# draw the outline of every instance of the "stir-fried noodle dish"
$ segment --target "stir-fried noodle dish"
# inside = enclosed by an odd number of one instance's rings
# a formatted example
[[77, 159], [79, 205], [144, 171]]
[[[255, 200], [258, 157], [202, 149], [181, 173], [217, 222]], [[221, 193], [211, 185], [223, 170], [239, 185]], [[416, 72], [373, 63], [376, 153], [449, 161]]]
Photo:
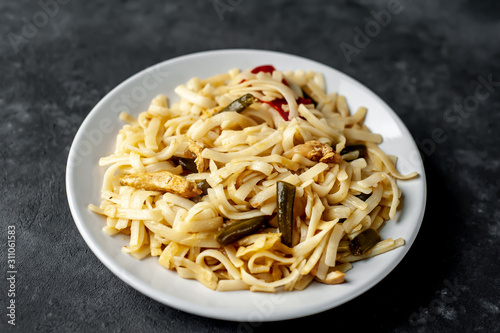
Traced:
[[402, 194], [396, 181], [417, 177], [417, 172], [402, 176], [395, 167], [397, 157], [385, 154], [378, 146], [382, 141], [382, 135], [371, 132], [364, 124], [367, 109], [363, 107], [351, 111], [344, 96], [327, 90], [322, 74], [309, 71], [280, 71], [269, 65], [245, 70], [233, 69], [226, 73], [203, 79], [194, 78], [174, 89], [180, 100], [170, 106], [165, 95], [158, 95], [152, 101], [147, 111], [140, 113], [137, 119], [126, 113], [120, 114], [120, 119], [126, 123], [118, 133], [114, 153], [100, 159], [100, 165], [108, 167], [104, 175], [100, 206], [88, 205], [91, 210], [106, 217], [105, 233], [129, 235], [128, 245], [121, 249], [136, 258], [157, 257], [160, 265], [175, 271], [182, 278], [195, 279], [210, 289], [219, 291], [244, 290], [269, 292], [303, 290], [314, 280], [326, 284], [341, 284], [353, 262], [375, 256], [404, 245], [404, 239], [382, 239], [379, 233], [385, 221], [395, 218]]

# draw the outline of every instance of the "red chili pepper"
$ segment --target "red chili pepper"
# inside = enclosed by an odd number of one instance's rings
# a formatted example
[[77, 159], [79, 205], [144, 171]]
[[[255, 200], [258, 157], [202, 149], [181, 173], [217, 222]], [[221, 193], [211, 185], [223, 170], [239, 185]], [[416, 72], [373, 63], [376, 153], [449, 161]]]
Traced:
[[312, 104], [312, 103], [311, 99], [308, 98], [298, 97], [297, 102], [297, 104]]
[[[287, 104], [286, 99], [282, 98], [283, 99], [276, 99], [269, 102], [260, 101], [269, 105], [275, 109], [281, 116], [285, 121], [289, 121], [289, 112], [283, 110], [282, 105]], [[260, 72], [263, 72], [271, 74], [276, 70], [273, 65], [262, 65], [252, 69], [251, 73], [256, 74]], [[296, 100], [298, 104], [310, 104], [313, 102], [309, 99], [300, 97]], [[282, 79], [282, 83], [288, 86], [287, 80]], [[239, 83], [242, 83], [246, 80], [243, 80]]]
[[269, 102], [262, 102], [268, 104], [278, 111], [278, 112], [285, 121], [288, 121], [289, 119], [289, 113], [287, 112], [282, 109], [282, 105], [287, 104], [286, 99], [282, 98], [283, 99], [276, 99]]
[[[265, 103], [271, 106], [276, 110], [277, 110], [284, 120], [287, 121], [289, 120], [289, 112], [283, 110], [282, 106], [287, 104], [287, 103], [286, 99], [282, 98], [283, 99], [276, 99], [269, 102], [260, 101], [263, 103]], [[312, 104], [312, 103], [311, 99], [300, 97], [296, 100], [298, 105], [299, 104]]]
[[[251, 73], [256, 74], [260, 72], [263, 72], [272, 74], [276, 69], [271, 65], [262, 65], [264, 66], [259, 66], [255, 68], [251, 71]], [[281, 82], [287, 86], [288, 86], [288, 84], [286, 80], [284, 79], [283, 78]]]
[[275, 70], [274, 66], [270, 65], [262, 65], [264, 66], [259, 66], [255, 68], [251, 71], [251, 73], [256, 74], [260, 72], [263, 72], [272, 74]]

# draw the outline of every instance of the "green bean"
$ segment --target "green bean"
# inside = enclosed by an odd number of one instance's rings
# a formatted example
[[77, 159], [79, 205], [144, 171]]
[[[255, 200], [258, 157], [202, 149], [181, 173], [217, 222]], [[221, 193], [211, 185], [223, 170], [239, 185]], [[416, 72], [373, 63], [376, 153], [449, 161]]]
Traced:
[[293, 225], [293, 215], [294, 203], [296, 188], [294, 185], [281, 181], [277, 181], [277, 216], [279, 229], [282, 235], [281, 238], [281, 242], [285, 245], [292, 247]]
[[313, 105], [316, 107], [318, 103], [308, 94], [302, 89], [303, 97], [305, 99], [310, 99]]
[[[367, 149], [365, 145], [359, 144], [358, 145], [354, 145], [346, 146], [340, 153], [341, 155], [345, 155], [346, 154], [354, 151], [358, 151], [359, 153], [358, 158], [366, 157], [367, 153]], [[349, 161], [351, 160], [347, 160], [345, 161]]]
[[248, 93], [238, 98], [231, 103], [226, 107], [219, 112], [228, 112], [226, 111], [238, 112], [238, 113], [243, 111], [252, 104], [256, 101], [256, 98], [251, 94]]
[[198, 173], [197, 165], [196, 164], [194, 159], [182, 157], [177, 157], [175, 156], [171, 158], [172, 161], [182, 166], [183, 170], [188, 171], [194, 173]]
[[348, 252], [350, 251], [349, 246], [349, 242], [347, 241], [340, 241], [337, 250], [337, 252], [341, 253], [342, 252]]
[[358, 197], [360, 200], [365, 201], [371, 196], [371, 193], [367, 194], [363, 193], [360, 194], [355, 196]]
[[200, 195], [207, 195], [208, 193], [208, 189], [211, 188], [211, 187], [206, 180], [201, 180], [197, 182], [196, 183], [197, 187], [201, 190], [202, 190], [202, 194]]
[[233, 223], [225, 227], [216, 233], [216, 239], [219, 244], [223, 246], [226, 246], [244, 237], [255, 233], [266, 226], [267, 217], [261, 216], [245, 220], [241, 220]]
[[196, 203], [200, 202], [202, 201], [202, 197], [208, 194], [208, 189], [211, 188], [211, 187], [206, 180], [199, 180], [201, 181], [197, 181], [196, 184], [197, 188], [201, 190], [202, 192], [201, 194], [197, 196], [190, 199], [192, 201]]
[[365, 253], [369, 250], [376, 244], [381, 241], [381, 237], [375, 229], [369, 228], [362, 232], [349, 242], [349, 249], [353, 255], [361, 255]]

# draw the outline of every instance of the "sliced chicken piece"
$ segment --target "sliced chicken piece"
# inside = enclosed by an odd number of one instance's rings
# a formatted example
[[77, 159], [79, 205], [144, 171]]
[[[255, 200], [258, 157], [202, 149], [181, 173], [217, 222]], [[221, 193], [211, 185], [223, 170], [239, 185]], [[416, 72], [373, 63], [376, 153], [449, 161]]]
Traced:
[[318, 162], [331, 163], [340, 163], [342, 159], [341, 155], [335, 152], [331, 146], [322, 143], [318, 141], [313, 140], [311, 141], [307, 141], [306, 143], [297, 145], [290, 150], [285, 153], [284, 156], [290, 158], [294, 156], [292, 155], [298, 154], [305, 157], [310, 160]]
[[208, 160], [203, 158], [201, 154], [202, 154], [202, 152], [205, 147], [203, 143], [196, 141], [190, 139], [186, 154], [195, 159], [196, 166], [199, 173], [204, 172], [209, 166], [209, 162]]
[[[201, 156], [201, 152], [205, 149], [205, 145], [199, 141], [195, 141], [190, 139], [187, 143], [187, 147], [182, 156], [176, 156], [189, 163], [189, 167], [187, 169], [192, 172], [196, 172], [197, 171], [201, 173], [207, 169], [209, 165], [209, 160], [205, 159]], [[194, 163], [192, 163], [188, 160], [194, 160]]]
[[120, 179], [120, 183], [125, 186], [130, 186], [144, 190], [166, 192], [173, 193], [185, 198], [192, 198], [201, 194], [202, 192], [196, 185], [196, 183], [188, 181], [183, 177], [167, 171], [159, 171], [161, 172], [132, 174], [124, 176]]
[[325, 279], [318, 279], [316, 276], [316, 280], [322, 283], [329, 284], [339, 284], [344, 282], [345, 273], [338, 271], [333, 271], [329, 273], [328, 273]]

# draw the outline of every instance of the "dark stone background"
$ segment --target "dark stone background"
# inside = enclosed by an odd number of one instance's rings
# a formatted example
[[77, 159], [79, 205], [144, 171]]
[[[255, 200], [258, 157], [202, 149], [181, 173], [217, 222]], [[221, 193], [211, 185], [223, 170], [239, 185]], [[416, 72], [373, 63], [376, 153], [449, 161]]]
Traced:
[[[499, 183], [500, 139], [497, 131], [500, 123], [500, 3], [496, 1], [421, 1], [401, 0], [399, 13], [391, 15], [391, 23], [374, 31], [368, 45], [360, 45], [355, 28], [375, 27], [372, 11], [388, 10], [389, 1], [280, 1], [216, 0], [215, 4], [227, 4], [225, 13], [218, 13], [212, 0], [188, 1], [24, 1], [0, 1], [0, 210], [0, 267], [6, 272], [7, 225], [15, 225], [17, 234], [16, 327], [7, 324], [7, 282], [3, 277], [0, 283], [0, 331], [37, 332], [226, 332], [270, 330], [289, 332], [301, 326], [329, 331], [457, 332], [500, 331], [499, 241], [500, 237]], [[383, 281], [365, 294], [337, 308], [314, 316], [283, 322], [247, 325], [204, 318], [178, 311], [148, 298], [126, 285], [101, 264], [84, 242], [73, 222], [67, 203], [65, 189], [65, 165], [69, 147], [79, 126], [93, 106], [110, 90], [129, 76], [155, 63], [193, 52], [225, 48], [249, 48], [275, 50], [303, 56], [326, 64], [345, 72], [375, 91], [399, 114], [421, 147], [428, 179], [428, 202], [424, 222], [416, 242], [400, 265]], [[342, 42], [358, 47], [348, 60], [341, 48]], [[485, 87], [483, 80], [494, 81]]]

